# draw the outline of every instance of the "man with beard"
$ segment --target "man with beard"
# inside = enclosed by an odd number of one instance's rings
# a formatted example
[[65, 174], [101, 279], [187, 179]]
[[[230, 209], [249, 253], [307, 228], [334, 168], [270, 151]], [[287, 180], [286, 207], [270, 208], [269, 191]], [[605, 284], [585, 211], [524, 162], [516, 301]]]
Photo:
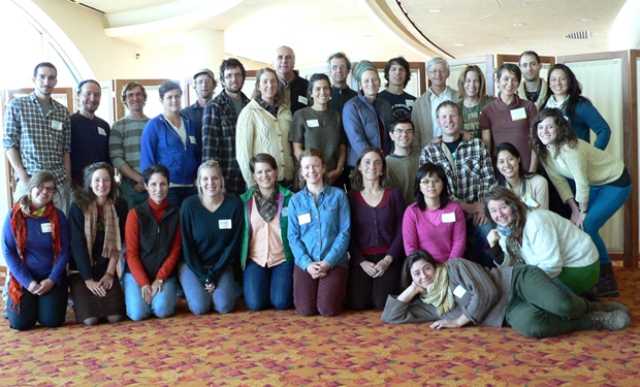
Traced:
[[547, 86], [546, 81], [539, 76], [542, 67], [539, 56], [535, 51], [525, 51], [520, 56], [518, 65], [522, 73], [523, 79], [518, 89], [518, 93], [521, 98], [526, 99], [534, 103], [539, 111], [546, 100]]
[[242, 193], [247, 189], [236, 159], [235, 139], [236, 135], [236, 125], [238, 116], [243, 107], [248, 103], [249, 99], [241, 90], [245, 80], [246, 72], [241, 62], [234, 58], [230, 58], [223, 61], [220, 67], [220, 79], [224, 90], [205, 106], [202, 121], [203, 145], [203, 162], [212, 159], [219, 161], [224, 177], [226, 191], [237, 194]]
[[109, 136], [110, 128], [108, 123], [94, 114], [99, 107], [101, 96], [101, 86], [96, 80], [88, 79], [79, 83], [77, 90], [80, 107], [78, 111], [70, 117], [71, 125], [71, 172], [72, 182], [74, 186], [82, 186], [83, 182], [83, 172], [85, 167], [96, 162], [104, 162], [111, 163], [109, 152]]
[[210, 70], [205, 68], [195, 73], [193, 77], [193, 86], [197, 96], [196, 102], [190, 106], [182, 110], [181, 113], [187, 117], [191, 122], [196, 132], [201, 130], [204, 108], [208, 102], [212, 99], [216, 84], [213, 72]]

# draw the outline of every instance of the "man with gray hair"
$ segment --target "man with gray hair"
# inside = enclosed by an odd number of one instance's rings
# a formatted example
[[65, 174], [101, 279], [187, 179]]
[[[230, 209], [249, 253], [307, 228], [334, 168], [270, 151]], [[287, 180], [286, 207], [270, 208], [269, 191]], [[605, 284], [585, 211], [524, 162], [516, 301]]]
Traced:
[[427, 61], [427, 74], [430, 86], [427, 91], [416, 100], [411, 117], [415, 127], [415, 132], [414, 147], [421, 149], [432, 142], [433, 139], [442, 135], [442, 130], [438, 122], [436, 112], [437, 107], [443, 102], [448, 100], [458, 102], [458, 92], [445, 84], [449, 75], [449, 67], [447, 62], [443, 58], [437, 57]]
[[307, 92], [308, 84], [307, 80], [299, 76], [298, 72], [294, 70], [295, 62], [295, 55], [291, 47], [285, 46], [281, 46], [276, 51], [276, 57], [274, 63], [274, 67], [279, 80], [284, 88], [284, 103], [289, 106], [292, 114], [296, 111], [300, 109], [308, 106]]

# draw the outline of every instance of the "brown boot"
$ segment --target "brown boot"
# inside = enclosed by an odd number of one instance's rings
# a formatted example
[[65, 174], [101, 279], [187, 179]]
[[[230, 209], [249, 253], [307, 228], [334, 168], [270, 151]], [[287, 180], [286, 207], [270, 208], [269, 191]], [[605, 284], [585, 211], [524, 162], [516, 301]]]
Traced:
[[616, 282], [611, 262], [606, 264], [601, 264], [600, 269], [600, 273], [599, 280], [595, 287], [596, 296], [601, 297], [615, 297], [619, 296], [618, 286]]

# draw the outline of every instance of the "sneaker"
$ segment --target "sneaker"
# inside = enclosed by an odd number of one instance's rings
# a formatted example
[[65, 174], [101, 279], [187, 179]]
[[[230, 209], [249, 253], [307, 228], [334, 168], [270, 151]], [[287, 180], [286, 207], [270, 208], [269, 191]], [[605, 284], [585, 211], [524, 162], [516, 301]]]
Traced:
[[601, 265], [600, 276], [598, 282], [595, 287], [596, 296], [601, 297], [615, 297], [619, 296], [618, 286], [617, 285], [611, 263], [607, 264]]
[[594, 329], [603, 330], [609, 330], [611, 331], [624, 329], [630, 325], [630, 318], [629, 314], [621, 310], [615, 310], [609, 312], [599, 311], [595, 311], [591, 312], [586, 316], [593, 324]]
[[589, 305], [590, 311], [595, 312], [595, 311], [610, 312], [618, 310], [624, 311], [625, 313], [629, 314], [629, 309], [623, 304], [618, 302], [612, 301], [602, 301], [600, 302], [590, 302]]

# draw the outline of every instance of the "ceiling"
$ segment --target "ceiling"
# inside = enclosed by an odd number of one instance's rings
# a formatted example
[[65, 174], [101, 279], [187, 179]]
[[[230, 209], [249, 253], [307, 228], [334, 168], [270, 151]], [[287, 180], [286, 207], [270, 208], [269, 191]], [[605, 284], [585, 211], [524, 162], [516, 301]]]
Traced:
[[[343, 50], [356, 59], [370, 58], [380, 60], [392, 53], [396, 55], [403, 54], [410, 60], [421, 60], [441, 52], [459, 58], [496, 53], [516, 54], [526, 49], [534, 49], [542, 55], [560, 55], [604, 51], [608, 49], [609, 31], [625, 0], [320, 0], [211, 0], [76, 0], [104, 12], [107, 22], [107, 34], [140, 45], [160, 43], [153, 25], [161, 32], [167, 28], [159, 19], [170, 19], [173, 29], [207, 28], [224, 31], [225, 52], [263, 62], [271, 62], [274, 48], [281, 43], [294, 47], [299, 64], [310, 64], [323, 62], [327, 55], [338, 50]], [[399, 34], [372, 12], [371, 4], [382, 4], [404, 28], [406, 35]], [[585, 40], [572, 40], [564, 38], [566, 34], [585, 30], [590, 31], [590, 38]], [[150, 27], [145, 29], [133, 28], [137, 26]], [[421, 47], [415, 49], [416, 41]]]
[[[625, 0], [417, 0], [400, 0], [398, 2], [419, 30], [435, 43], [455, 57], [475, 56], [493, 53], [517, 54], [526, 49], [532, 49], [543, 55], [563, 55], [602, 51], [606, 51], [608, 47], [608, 33], [614, 20]], [[570, 32], [591, 30], [592, 38], [584, 40], [571, 40], [563, 37]]]

